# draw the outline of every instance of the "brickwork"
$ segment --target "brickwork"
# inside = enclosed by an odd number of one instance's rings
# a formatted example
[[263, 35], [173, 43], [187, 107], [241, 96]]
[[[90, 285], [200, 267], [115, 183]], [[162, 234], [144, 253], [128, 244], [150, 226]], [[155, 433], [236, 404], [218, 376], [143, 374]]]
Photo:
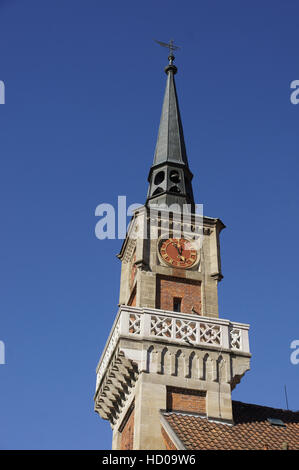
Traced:
[[130, 410], [128, 414], [125, 418], [121, 428], [121, 433], [120, 450], [131, 450], [133, 449], [134, 439], [134, 408]]
[[176, 410], [189, 412], [200, 413], [206, 413], [206, 396], [205, 392], [200, 391], [196, 390], [191, 390], [179, 388], [169, 387], [167, 390], [167, 410], [172, 411]]
[[137, 297], [136, 286], [135, 286], [130, 296], [130, 298], [128, 304], [130, 306], [134, 306], [132, 307], [136, 306], [136, 301]]
[[133, 286], [137, 271], [137, 268], [135, 264], [136, 258], [136, 251], [133, 256], [132, 261], [130, 277], [130, 289]]
[[156, 308], [173, 311], [174, 309], [174, 298], [181, 298], [181, 312], [186, 313], [195, 313], [201, 316], [201, 283], [198, 281], [174, 277], [169, 277], [157, 276], [157, 291]]
[[173, 442], [170, 438], [167, 433], [163, 427], [161, 427], [161, 432], [163, 439], [163, 440], [165, 444], [166, 450], [177, 450], [177, 449]]

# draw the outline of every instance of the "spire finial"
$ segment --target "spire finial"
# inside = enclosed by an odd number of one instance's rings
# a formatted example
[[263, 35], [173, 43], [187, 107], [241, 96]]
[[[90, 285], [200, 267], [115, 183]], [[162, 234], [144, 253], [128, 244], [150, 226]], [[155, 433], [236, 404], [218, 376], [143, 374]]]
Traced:
[[174, 58], [173, 51], [178, 48], [171, 39], [168, 44], [156, 41], [160, 46], [169, 48], [169, 62], [165, 70], [167, 77], [161, 116], [158, 135], [155, 151], [154, 160], [148, 176], [149, 186], [146, 204], [156, 206], [170, 206], [173, 204], [179, 204], [184, 211], [184, 205], [189, 205], [190, 212], [195, 212], [195, 205], [192, 187], [192, 174], [189, 168], [178, 101], [175, 83], [175, 74], [177, 69], [173, 63]]
[[169, 54], [168, 58], [169, 62], [168, 66], [165, 68], [165, 72], [168, 74], [169, 71], [172, 70], [174, 74], [177, 72], [177, 69], [175, 65], [173, 65], [173, 62], [175, 58], [173, 51], [181, 49], [179, 48], [181, 47], [174, 45], [174, 40], [172, 39], [170, 39], [168, 43], [163, 42], [156, 40], [154, 41], [157, 43], [161, 46], [169, 49]]

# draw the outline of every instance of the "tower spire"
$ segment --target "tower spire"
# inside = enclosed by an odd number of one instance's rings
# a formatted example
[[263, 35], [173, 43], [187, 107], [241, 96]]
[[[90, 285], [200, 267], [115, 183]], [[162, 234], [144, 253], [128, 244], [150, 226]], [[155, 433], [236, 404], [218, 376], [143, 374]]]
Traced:
[[169, 48], [168, 64], [165, 68], [167, 79], [158, 135], [153, 164], [150, 170], [148, 179], [149, 183], [149, 187], [147, 199], [147, 204], [152, 205], [165, 205], [178, 204], [182, 209], [184, 205], [189, 205], [189, 211], [194, 212], [195, 207], [192, 187], [191, 182], [193, 176], [189, 168], [182, 125], [175, 83], [174, 76], [177, 72], [177, 68], [173, 63], [174, 59], [173, 50], [179, 47], [174, 45], [172, 40], [168, 44], [157, 41], [161, 46]]

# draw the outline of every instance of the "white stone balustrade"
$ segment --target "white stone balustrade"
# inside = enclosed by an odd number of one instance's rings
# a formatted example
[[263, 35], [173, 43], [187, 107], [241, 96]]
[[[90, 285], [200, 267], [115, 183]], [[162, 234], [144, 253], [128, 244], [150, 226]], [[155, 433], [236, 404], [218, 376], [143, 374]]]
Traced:
[[147, 339], [151, 341], [156, 339], [174, 344], [211, 347], [211, 349], [226, 350], [237, 353], [250, 353], [248, 335], [249, 325], [234, 322], [224, 319], [214, 318], [162, 310], [147, 308], [131, 307], [123, 305], [120, 307], [109, 337], [97, 368], [97, 388], [101, 380], [120, 337], [129, 338], [134, 338], [134, 340], [142, 340]]

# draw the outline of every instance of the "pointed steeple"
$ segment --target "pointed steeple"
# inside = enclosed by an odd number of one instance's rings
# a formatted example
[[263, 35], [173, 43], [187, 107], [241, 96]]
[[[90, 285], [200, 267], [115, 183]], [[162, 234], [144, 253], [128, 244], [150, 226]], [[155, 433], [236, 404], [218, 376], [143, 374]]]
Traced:
[[150, 170], [148, 180], [150, 184], [147, 199], [147, 204], [152, 205], [164, 205], [179, 204], [180, 207], [189, 204], [189, 211], [194, 212], [194, 200], [191, 182], [193, 175], [189, 169], [181, 120], [175, 83], [174, 76], [177, 72], [177, 68], [173, 63], [174, 57], [172, 54], [168, 56], [169, 63], [165, 70], [167, 76], [167, 80], [158, 135], [153, 164]]

